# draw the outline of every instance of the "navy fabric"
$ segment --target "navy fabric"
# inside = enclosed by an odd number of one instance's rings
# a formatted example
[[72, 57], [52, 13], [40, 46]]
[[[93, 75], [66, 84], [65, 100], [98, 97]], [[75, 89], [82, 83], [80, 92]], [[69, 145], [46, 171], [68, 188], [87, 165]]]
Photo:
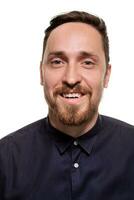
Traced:
[[134, 127], [118, 120], [105, 116], [99, 115], [98, 119], [94, 127], [87, 133], [75, 139], [74, 138], [59, 131], [50, 125], [48, 118], [42, 119], [27, 126], [11, 134], [0, 140], [0, 200], [134, 200]]

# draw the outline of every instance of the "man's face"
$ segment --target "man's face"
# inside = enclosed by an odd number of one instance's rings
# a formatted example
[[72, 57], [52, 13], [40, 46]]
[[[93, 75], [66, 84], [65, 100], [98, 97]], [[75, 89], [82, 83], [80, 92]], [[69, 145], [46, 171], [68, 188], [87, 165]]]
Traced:
[[107, 86], [110, 74], [110, 66], [106, 66], [105, 57], [103, 48], [102, 39], [100, 33], [91, 26], [84, 23], [70, 22], [72, 23], [66, 23], [59, 26], [52, 31], [48, 39], [45, 50], [43, 62], [41, 66], [41, 83], [44, 87], [45, 98], [46, 98], [49, 108], [49, 117], [53, 119], [53, 121], [59, 121], [63, 124], [72, 126], [79, 125], [91, 120], [98, 111], [98, 106], [103, 92], [103, 88]]

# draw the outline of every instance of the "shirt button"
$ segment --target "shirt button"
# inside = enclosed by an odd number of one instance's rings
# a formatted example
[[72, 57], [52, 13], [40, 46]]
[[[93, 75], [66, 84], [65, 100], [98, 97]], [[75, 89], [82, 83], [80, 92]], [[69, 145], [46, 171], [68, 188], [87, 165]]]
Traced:
[[74, 163], [74, 167], [77, 168], [79, 167], [79, 164], [78, 163]]
[[78, 145], [78, 141], [74, 141], [74, 145], [77, 146]]

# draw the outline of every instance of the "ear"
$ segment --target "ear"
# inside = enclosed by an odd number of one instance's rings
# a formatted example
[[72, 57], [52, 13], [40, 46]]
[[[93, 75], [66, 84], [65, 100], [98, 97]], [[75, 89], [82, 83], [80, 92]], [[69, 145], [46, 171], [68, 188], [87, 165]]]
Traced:
[[106, 68], [106, 70], [104, 80], [104, 88], [107, 88], [108, 86], [109, 81], [111, 72], [111, 65], [109, 63]]
[[42, 60], [40, 63], [40, 83], [42, 86], [44, 81], [43, 80], [43, 69]]

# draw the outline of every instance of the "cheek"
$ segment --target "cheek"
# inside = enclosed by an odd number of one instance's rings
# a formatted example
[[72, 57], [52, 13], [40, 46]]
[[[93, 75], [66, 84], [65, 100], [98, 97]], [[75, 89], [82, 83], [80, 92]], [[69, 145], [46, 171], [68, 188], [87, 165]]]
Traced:
[[55, 87], [60, 83], [61, 77], [60, 73], [55, 72], [51, 72], [51, 70], [47, 70], [47, 68], [44, 72], [43, 77], [44, 85], [45, 89], [49, 91], [50, 92], [52, 92]]
[[85, 81], [89, 87], [91, 87], [93, 91], [94, 92], [102, 88], [103, 88], [103, 84], [104, 78], [102, 74], [98, 71], [91, 71], [93, 72], [86, 73], [84, 77]]

